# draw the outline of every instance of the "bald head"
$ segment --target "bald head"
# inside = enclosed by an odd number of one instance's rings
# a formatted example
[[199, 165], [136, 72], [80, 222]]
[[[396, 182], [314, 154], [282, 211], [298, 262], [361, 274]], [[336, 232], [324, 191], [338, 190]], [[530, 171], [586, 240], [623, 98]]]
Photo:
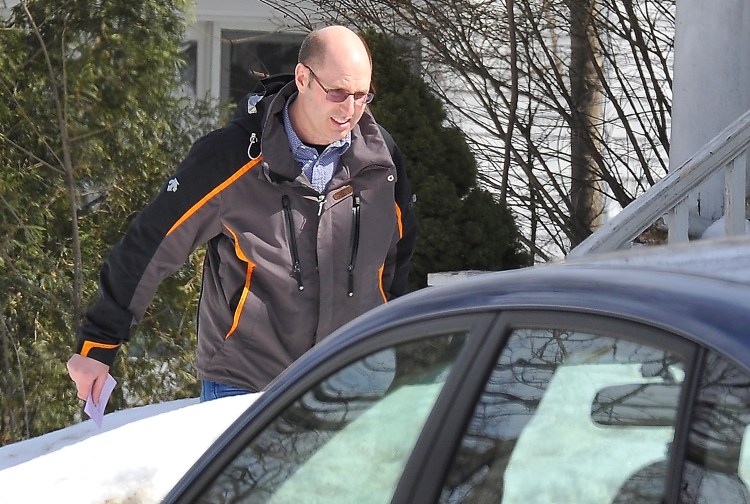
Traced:
[[301, 45], [298, 57], [298, 62], [308, 65], [317, 66], [322, 66], [330, 63], [335, 66], [346, 64], [362, 65], [365, 61], [371, 69], [372, 62], [369, 50], [363, 39], [357, 34], [348, 28], [340, 25], [334, 25], [315, 30], [306, 37]]

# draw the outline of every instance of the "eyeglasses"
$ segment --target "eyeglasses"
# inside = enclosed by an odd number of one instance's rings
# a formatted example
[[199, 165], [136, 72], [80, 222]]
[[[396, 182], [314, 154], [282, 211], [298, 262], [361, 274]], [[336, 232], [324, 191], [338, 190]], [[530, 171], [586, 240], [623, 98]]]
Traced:
[[347, 100], [349, 96], [353, 96], [355, 102], [360, 105], [363, 104], [370, 104], [374, 98], [375, 93], [371, 91], [366, 93], [364, 92], [349, 93], [341, 89], [328, 89], [323, 85], [313, 70], [308, 65], [302, 64], [309, 70], [312, 77], [326, 94], [326, 99], [331, 102], [336, 103], [341, 103]]

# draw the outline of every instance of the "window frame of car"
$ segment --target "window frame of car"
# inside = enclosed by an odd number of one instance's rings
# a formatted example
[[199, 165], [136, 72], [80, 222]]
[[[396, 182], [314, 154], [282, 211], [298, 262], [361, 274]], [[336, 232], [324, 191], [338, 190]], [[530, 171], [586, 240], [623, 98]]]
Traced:
[[[433, 504], [438, 501], [450, 465], [463, 437], [479, 396], [483, 391], [487, 379], [513, 332], [520, 329], [536, 328], [543, 329], [560, 329], [562, 324], [568, 330], [582, 331], [622, 338], [626, 334], [628, 340], [652, 345], [658, 340], [659, 348], [684, 357], [685, 372], [684, 387], [681, 391], [674, 430], [674, 438], [665, 493], [668, 502], [675, 502], [680, 490], [678, 484], [684, 458], [692, 410], [692, 401], [700, 376], [702, 348], [685, 336], [655, 325], [647, 320], [631, 319], [621, 314], [581, 310], [569, 310], [533, 308], [502, 311], [483, 339], [483, 349], [472, 366], [476, 370], [472, 375], [464, 377], [462, 393], [456, 395], [457, 375], [452, 375], [434, 406], [431, 419], [423, 430], [392, 499], [392, 503]], [[454, 418], [460, 418], [461, 422], [443, 421], [447, 408], [452, 410]], [[441, 443], [432, 443], [432, 439], [440, 439]]]
[[[457, 382], [452, 378], [456, 372], [462, 375], [468, 374], [473, 361], [482, 350], [481, 343], [497, 316], [495, 311], [484, 309], [455, 315], [421, 318], [380, 330], [369, 331], [354, 338], [337, 340], [334, 336], [322, 342], [319, 349], [301, 358], [271, 383], [257, 401], [231, 425], [182, 478], [167, 496], [163, 502], [194, 502], [216, 478], [223, 469], [281, 413], [310, 389], [346, 366], [375, 353], [398, 345], [440, 335], [450, 331], [467, 331], [466, 340], [456, 359], [436, 402], [440, 401], [446, 387]], [[424, 428], [431, 423], [434, 413], [434, 404], [426, 419]], [[409, 460], [415, 455], [412, 450]], [[407, 473], [402, 473], [401, 480]]]

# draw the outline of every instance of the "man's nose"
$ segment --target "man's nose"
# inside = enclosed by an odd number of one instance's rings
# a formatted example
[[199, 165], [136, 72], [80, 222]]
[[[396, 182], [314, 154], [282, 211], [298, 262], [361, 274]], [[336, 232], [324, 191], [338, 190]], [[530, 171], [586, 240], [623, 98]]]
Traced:
[[348, 114], [352, 114], [355, 109], [357, 105], [357, 103], [354, 98], [354, 95], [350, 94], [346, 98], [342, 103], [342, 107], [346, 110]]

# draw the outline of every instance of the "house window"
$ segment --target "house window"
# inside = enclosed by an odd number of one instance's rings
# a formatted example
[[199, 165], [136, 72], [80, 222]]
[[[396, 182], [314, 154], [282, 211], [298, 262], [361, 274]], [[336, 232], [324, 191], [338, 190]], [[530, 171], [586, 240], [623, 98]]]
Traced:
[[266, 76], [281, 73], [293, 73], [297, 61], [298, 51], [304, 35], [296, 34], [235, 30], [222, 30], [221, 63], [221, 89], [220, 98], [222, 103], [235, 103], [249, 92], [253, 90], [260, 79]]

